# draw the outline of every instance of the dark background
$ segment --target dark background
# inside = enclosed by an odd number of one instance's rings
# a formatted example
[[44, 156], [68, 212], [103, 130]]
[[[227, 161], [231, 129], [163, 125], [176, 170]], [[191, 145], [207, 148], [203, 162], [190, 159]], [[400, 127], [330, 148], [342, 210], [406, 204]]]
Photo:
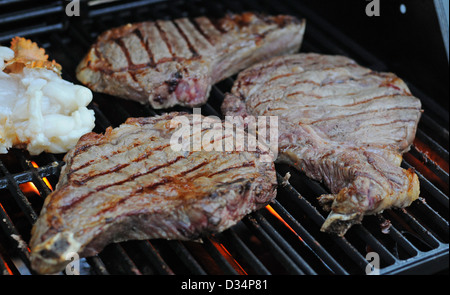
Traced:
[[[449, 78], [448, 61], [439, 24], [434, 5], [434, 1], [428, 0], [380, 0], [380, 16], [367, 16], [364, 9], [371, 1], [361, 0], [346, 0], [342, 1], [322, 0], [305, 0], [301, 1], [345, 34], [384, 62], [388, 70], [393, 72], [405, 80], [413, 82], [421, 90], [436, 99], [443, 108], [442, 112], [436, 111], [437, 115], [448, 121], [449, 103], [449, 89], [448, 84]], [[401, 3], [405, 5], [406, 13], [402, 14], [400, 10]]]

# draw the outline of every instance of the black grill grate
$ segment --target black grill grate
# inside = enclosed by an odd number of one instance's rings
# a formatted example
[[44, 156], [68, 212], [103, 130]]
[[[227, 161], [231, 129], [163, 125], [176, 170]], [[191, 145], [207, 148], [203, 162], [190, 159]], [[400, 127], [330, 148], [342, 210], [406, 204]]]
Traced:
[[[380, 255], [382, 274], [433, 273], [448, 268], [449, 235], [448, 216], [448, 131], [439, 116], [434, 116], [434, 112], [440, 112], [439, 101], [432, 98], [407, 81], [413, 93], [421, 99], [425, 109], [414, 146], [404, 159], [403, 166], [416, 168], [420, 179], [422, 197], [408, 208], [401, 210], [387, 210], [379, 216], [367, 216], [361, 225], [355, 225], [343, 238], [319, 232], [326, 215], [319, 207], [316, 198], [327, 191], [325, 187], [285, 165], [277, 165], [279, 192], [276, 201], [268, 207], [252, 214], [232, 228], [222, 233], [204, 238], [203, 243], [157, 240], [131, 241], [109, 245], [97, 256], [82, 259], [82, 273], [91, 274], [364, 274], [367, 266], [366, 253], [374, 251]], [[94, 1], [82, 4], [80, 17], [65, 18], [63, 1], [47, 1], [43, 4], [19, 11], [17, 2], [31, 5], [29, 1], [0, 1], [0, 42], [5, 43], [14, 35], [28, 36], [45, 48], [52, 59], [56, 59], [63, 67], [63, 78], [76, 82], [74, 75], [76, 65], [100, 32], [126, 23], [153, 19], [203, 15], [220, 16], [226, 11], [254, 10], [273, 14], [286, 13], [308, 18], [306, 36], [301, 51], [346, 55], [371, 68], [383, 71], [389, 70], [386, 64], [299, 1], [283, 0], [275, 2], [261, 0], [212, 2], [208, 1], [143, 1], [119, 1], [107, 4], [91, 5]], [[28, 244], [32, 225], [36, 220], [45, 198], [52, 191], [46, 181], [54, 188], [59, 176], [63, 155], [43, 154], [32, 158], [24, 151], [12, 149], [7, 155], [0, 155], [0, 271], [4, 274], [31, 274]], [[103, 132], [109, 126], [117, 127], [129, 117], [152, 116], [163, 112], [96, 92], [90, 107], [96, 113], [96, 132]], [[208, 104], [202, 107], [202, 114], [220, 116], [220, 105], [226, 92], [230, 90], [234, 78], [229, 78], [213, 86]], [[28, 192], [23, 185], [32, 183], [37, 191]], [[23, 20], [27, 24], [14, 30], [8, 29]], [[283, 184], [283, 177], [288, 172], [292, 175], [288, 183]], [[383, 234], [383, 225], [390, 222], [390, 229]], [[193, 111], [184, 107], [172, 110]]]

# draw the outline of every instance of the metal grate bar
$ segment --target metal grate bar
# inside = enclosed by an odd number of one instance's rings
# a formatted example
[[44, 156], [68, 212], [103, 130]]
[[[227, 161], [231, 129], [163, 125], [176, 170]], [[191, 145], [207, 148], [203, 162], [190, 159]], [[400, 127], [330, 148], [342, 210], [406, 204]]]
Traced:
[[60, 23], [56, 23], [58, 24], [44, 25], [39, 25], [31, 27], [28, 27], [20, 30], [16, 30], [8, 32], [5, 34], [0, 35], [0, 43], [6, 42], [17, 36], [25, 37], [29, 37], [54, 31], [59, 31], [63, 29], [64, 25]]
[[[443, 107], [437, 102], [415, 86], [414, 83], [410, 82], [406, 79], [404, 79], [409, 88], [412, 93], [421, 99], [422, 103], [427, 106], [427, 110], [422, 114], [421, 119], [422, 124], [432, 128], [433, 132], [428, 135], [440, 138], [444, 140], [443, 142], [448, 144], [449, 136], [448, 128], [449, 118], [449, 114], [447, 110], [447, 113]], [[437, 117], [441, 120], [441, 124], [436, 121]]]
[[203, 238], [202, 238], [204, 245], [205, 248], [211, 256], [223, 271], [225, 274], [230, 275], [237, 275], [240, 273], [239, 272], [236, 268], [231, 265], [224, 254], [220, 252], [214, 244], [216, 243], [211, 238], [207, 237]]
[[[59, 171], [63, 163], [59, 161], [54, 161], [49, 164], [38, 168], [37, 169], [37, 173], [40, 178], [46, 177], [59, 174]], [[17, 173], [15, 174], [11, 174], [12, 181], [18, 184], [33, 181], [33, 175], [29, 170], [24, 172]], [[0, 189], [4, 189], [8, 187], [10, 179], [7, 177], [0, 177]], [[4, 165], [1, 162], [0, 160], [0, 165]]]
[[0, 255], [0, 275], [13, 275], [13, 273], [10, 268], [10, 266], [6, 263], [1, 254]]
[[33, 18], [39, 17], [46, 16], [50, 14], [59, 13], [63, 11], [65, 9], [60, 5], [46, 5], [35, 8], [22, 10], [20, 14], [16, 13], [17, 12], [11, 13], [3, 14], [1, 18], [0, 19], [0, 25], [7, 23], [10, 23], [18, 21], [27, 21]]
[[206, 275], [207, 273], [197, 261], [180, 241], [168, 241], [167, 243], [169, 246], [178, 256], [193, 275]]
[[386, 249], [386, 247], [377, 240], [366, 228], [361, 225], [354, 225], [354, 231], [360, 238], [366, 242], [368, 246], [380, 255], [380, 258], [384, 260], [388, 265], [395, 263], [396, 259], [396, 258], [390, 251]]
[[39, 192], [39, 196], [44, 199], [51, 193], [51, 190], [43, 180], [43, 178], [39, 176], [38, 169], [33, 166], [31, 161], [27, 159], [23, 151], [15, 150], [13, 152], [20, 161], [21, 165], [24, 170], [29, 170], [31, 174], [32, 178], [32, 183], [35, 185]]
[[[316, 208], [309, 203], [292, 185], [289, 184], [281, 187], [287, 194], [290, 200], [292, 200], [296, 205], [300, 207], [303, 212], [310, 218], [319, 228], [325, 220], [325, 218], [318, 212]], [[361, 269], [364, 269], [367, 264], [367, 261], [360, 253], [346, 238], [332, 235], [328, 237], [341, 248]], [[277, 173], [278, 182], [282, 183], [283, 179], [282, 176]], [[309, 181], [308, 184], [314, 184], [315, 187], [317, 187], [315, 182]]]
[[141, 272], [120, 244], [115, 243], [107, 246], [99, 255], [104, 262], [108, 270], [113, 274], [139, 275], [141, 275]]
[[[447, 208], [449, 207], [449, 199], [447, 195], [438, 188], [429, 180], [416, 170], [414, 172], [418, 175], [420, 183], [421, 190], [425, 190], [429, 193], [430, 193], [432, 197]], [[405, 161], [403, 161], [402, 166], [403, 166], [408, 169], [411, 168], [415, 169], [413, 166]]]
[[227, 239], [230, 243], [231, 247], [232, 247], [239, 253], [241, 257], [248, 261], [251, 266], [256, 272], [257, 274], [264, 275], [270, 275], [270, 272], [264, 265], [255, 255], [245, 244], [239, 237], [232, 228], [222, 233]]
[[[446, 220], [434, 210], [426, 203], [424, 199], [421, 199], [417, 204], [417, 208], [423, 212], [430, 220], [432, 220], [431, 224], [433, 224], [433, 228], [435, 226], [444, 231], [447, 236], [449, 233], [449, 224], [447, 220]], [[406, 211], [409, 209], [405, 209]]]
[[330, 268], [334, 273], [339, 274], [348, 274], [346, 270], [333, 258], [307, 230], [302, 226], [276, 199], [271, 205], [284, 220], [288, 223], [290, 227], [294, 229], [297, 234], [304, 240], [308, 247], [310, 247], [314, 254], [318, 256], [318, 258], [322, 260], [326, 266]]
[[93, 271], [98, 275], [107, 275], [111, 274], [107, 271], [107, 269], [105, 265], [98, 255], [97, 255], [95, 256], [94, 256], [86, 258], [86, 260], [92, 268]]
[[64, 27], [63, 19], [62, 19], [64, 8], [63, 1], [41, 1], [37, 4], [28, 3], [19, 3], [25, 1], [16, 1], [17, 3], [10, 2], [10, 3], [1, 1], [2, 8], [0, 11], [0, 43], [7, 42], [16, 36], [26, 37], [29, 36], [33, 36], [54, 31], [61, 31]]
[[21, 244], [22, 239], [20, 234], [14, 225], [1, 203], [0, 204], [0, 227], [6, 234], [8, 239], [12, 245], [13, 252], [18, 254], [21, 260], [23, 261], [27, 268], [31, 270], [31, 266], [29, 259], [29, 249]]
[[124, 11], [128, 11], [126, 10], [141, 8], [153, 3], [164, 2], [164, 0], [143, 0], [139, 1], [135, 1], [132, 3], [127, 3], [114, 5], [101, 8], [99, 8], [93, 9], [89, 11], [89, 17], [96, 17]]
[[[449, 154], [448, 150], [443, 147], [428, 135], [422, 130], [419, 128], [416, 133], [416, 136], [429, 147], [440, 156], [448, 163], [449, 159]], [[443, 127], [437, 127], [433, 129], [436, 130], [441, 130], [439, 129]], [[448, 130], [446, 133], [447, 141], [448, 144]]]
[[449, 176], [448, 172], [443, 169], [429, 157], [429, 155], [425, 152], [420, 151], [415, 145], [412, 145], [409, 154], [416, 158], [419, 161], [423, 162], [428, 169], [429, 169], [437, 176], [443, 181], [444, 181], [448, 180]]
[[[314, 222], [316, 224], [320, 226], [322, 225], [325, 219], [319, 212], [316, 207], [315, 207], [298, 192], [296, 188], [290, 184], [279, 187], [288, 193], [289, 198], [297, 204]], [[309, 181], [305, 183], [315, 191], [319, 191], [318, 195], [322, 194], [326, 192], [317, 182], [313, 181]], [[284, 181], [283, 177], [277, 172], [277, 177], [278, 183], [283, 183]]]
[[[395, 226], [391, 225], [390, 225], [388, 229], [387, 229], [389, 234], [393, 239], [397, 243], [412, 257], [418, 255], [419, 251], [410, 241], [405, 238]], [[380, 216], [380, 222], [391, 222], [387, 220], [382, 216]], [[398, 259], [399, 255], [398, 254], [394, 256]]]
[[254, 218], [253, 215], [245, 217], [244, 222], [248, 227], [252, 229], [257, 236], [264, 242], [264, 246], [266, 246], [273, 252], [275, 257], [285, 268], [290, 274], [305, 274], [301, 268], [295, 263], [291, 259], [271, 237], [266, 232], [261, 226]]
[[293, 262], [304, 271], [305, 275], [306, 274], [312, 275], [317, 274], [310, 266], [292, 247], [259, 212], [252, 213], [256, 220], [266, 232], [289, 257], [291, 260]]
[[[0, 275], [20, 275], [20, 272], [14, 264], [12, 260], [10, 258], [6, 250], [7, 249], [4, 249], [2, 244], [0, 242]], [[0, 206], [1, 208], [1, 203]]]
[[138, 241], [136, 242], [144, 255], [148, 258], [151, 263], [155, 268], [158, 272], [160, 274], [171, 275], [175, 274], [174, 273], [167, 263], [164, 260], [161, 256], [157, 249], [147, 240], [143, 241]]
[[30, 203], [19, 187], [18, 182], [15, 181], [13, 177], [8, 171], [2, 162], [0, 160], [0, 170], [5, 176], [9, 183], [8, 188], [10, 192], [14, 197], [14, 199], [17, 203], [23, 212], [28, 221], [32, 224], [37, 220], [38, 215], [32, 207]]
[[[356, 232], [358, 236], [371, 246], [371, 248], [375, 250], [379, 253], [382, 258], [388, 265], [396, 263], [397, 261], [396, 257], [385, 248], [367, 229], [360, 225], [352, 227], [352, 232]], [[309, 181], [308, 184], [316, 191], [317, 195], [323, 194], [325, 192], [323, 188], [317, 183]], [[402, 243], [408, 250], [411, 250], [406, 247], [407, 242], [403, 240], [398, 242]], [[420, 229], [420, 225], [418, 222], [417, 225]], [[287, 188], [292, 190], [294, 188]], [[320, 221], [319, 224], [323, 224]], [[353, 255], [349, 256], [353, 258]], [[437, 216], [441, 218], [438, 214]], [[364, 263], [367, 264], [367, 261]], [[319, 213], [316, 214], [320, 215]]]
[[[419, 256], [415, 259], [411, 259], [407, 260], [399, 261], [395, 264], [384, 268], [380, 270], [380, 274], [385, 275], [396, 275], [394, 274], [409, 275], [407, 274], [416, 275], [417, 273], [426, 274], [433, 274], [437, 272], [442, 270], [442, 266], [449, 266], [448, 253], [448, 245], [441, 245], [436, 251], [424, 252], [419, 252]], [[425, 269], [422, 265], [427, 262], [427, 266]]]
[[420, 224], [421, 223], [410, 214], [408, 214], [406, 210], [402, 210], [398, 212], [398, 213], [409, 226], [413, 229], [415, 233], [419, 235], [423, 242], [427, 243], [430, 249], [436, 248], [440, 244], [439, 240], [434, 237], [430, 232], [430, 231]]

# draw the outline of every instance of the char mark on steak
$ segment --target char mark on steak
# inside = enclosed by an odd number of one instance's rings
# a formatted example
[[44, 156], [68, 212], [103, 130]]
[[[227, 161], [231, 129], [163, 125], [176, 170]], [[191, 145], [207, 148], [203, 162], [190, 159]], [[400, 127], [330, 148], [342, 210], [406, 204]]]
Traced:
[[323, 182], [330, 190], [330, 194], [320, 196], [319, 201], [323, 208], [331, 211], [322, 226], [322, 230], [343, 235], [353, 224], [361, 221], [364, 215], [378, 213], [389, 208], [404, 208], [419, 197], [419, 179], [412, 169], [401, 169], [402, 154], [408, 150], [414, 139], [421, 112], [421, 101], [412, 95], [404, 82], [394, 74], [375, 72], [359, 65], [351, 59], [341, 56], [320, 55], [311, 53], [279, 57], [255, 65], [240, 73], [233, 87], [231, 94], [227, 94], [221, 109], [225, 115], [279, 116], [279, 143], [278, 162], [291, 164], [312, 179]]
[[100, 35], [87, 54], [77, 67], [77, 79], [95, 91], [105, 93], [151, 105], [155, 109], [167, 108], [177, 105], [192, 107], [204, 104], [208, 97], [211, 85], [220, 81], [255, 63], [270, 57], [298, 51], [304, 34], [305, 22], [287, 15], [267, 16], [252, 13], [230, 14], [220, 19], [212, 19], [205, 17], [198, 17], [194, 19], [184, 18], [172, 20], [160, 20], [130, 24], [109, 30]]
[[[47, 197], [40, 215], [32, 230], [32, 237], [30, 243], [32, 268], [40, 273], [52, 273], [63, 269], [68, 262], [65, 257], [72, 252], [77, 252], [82, 257], [94, 255], [110, 243], [134, 239], [153, 239], [157, 238], [187, 240], [222, 231], [235, 224], [247, 214], [264, 206], [276, 196], [276, 177], [273, 162], [262, 162], [259, 158], [265, 154], [260, 151], [196, 151], [173, 149], [171, 139], [180, 127], [171, 120], [183, 115], [193, 124], [192, 115], [170, 113], [162, 116], [147, 118], [130, 118], [118, 128], [108, 128], [105, 134], [90, 133], [82, 137], [76, 147], [64, 157], [65, 164], [55, 191]], [[191, 128], [190, 141], [195, 136], [207, 134], [209, 129], [202, 126], [199, 130]]]

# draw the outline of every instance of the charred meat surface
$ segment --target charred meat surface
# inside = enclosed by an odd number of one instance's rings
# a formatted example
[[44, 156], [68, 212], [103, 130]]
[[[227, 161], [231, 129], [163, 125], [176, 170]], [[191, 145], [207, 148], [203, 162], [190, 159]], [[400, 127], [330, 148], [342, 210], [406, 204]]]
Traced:
[[280, 57], [255, 65], [240, 73], [232, 89], [232, 93], [227, 95], [222, 106], [223, 114], [244, 116], [251, 115], [279, 116], [279, 145], [278, 162], [291, 164], [312, 179], [323, 182], [331, 190], [330, 194], [320, 196], [319, 201], [324, 208], [330, 212], [322, 227], [322, 231], [333, 232], [343, 236], [353, 223], [359, 223], [364, 215], [377, 213], [389, 208], [400, 208], [408, 206], [419, 196], [419, 180], [412, 169], [401, 169], [402, 153], [407, 152], [413, 141], [421, 114], [421, 101], [412, 95], [404, 82], [394, 74], [375, 72], [359, 65], [351, 59], [341, 56], [334, 56], [307, 53]]
[[297, 52], [301, 44], [306, 23], [287, 15], [271, 16], [258, 15], [251, 12], [241, 14], [230, 14], [220, 19], [211, 19], [207, 17], [185, 18], [170, 20], [160, 20], [130, 24], [109, 30], [100, 35], [87, 54], [77, 67], [77, 79], [95, 91], [105, 93], [151, 105], [155, 109], [168, 108], [177, 105], [192, 107], [201, 105], [206, 102], [212, 85], [259, 61], [279, 55]]
[[[80, 257], [93, 256], [110, 243], [134, 239], [152, 239], [157, 238], [186, 240], [195, 239], [207, 234], [222, 231], [235, 224], [247, 214], [264, 206], [276, 197], [276, 177], [273, 162], [263, 162], [258, 159], [264, 154], [259, 151], [193, 151], [172, 149], [171, 137], [179, 131], [180, 125], [171, 123], [175, 117], [184, 115], [179, 113], [170, 113], [161, 116], [149, 118], [131, 118], [116, 129], [108, 128], [104, 134], [89, 133], [82, 137], [76, 147], [65, 156], [65, 164], [55, 191], [47, 197], [40, 215], [32, 230], [32, 237], [30, 242], [32, 267], [39, 273], [53, 273], [63, 269], [67, 263], [66, 255], [76, 251]], [[190, 136], [204, 135], [209, 129], [202, 126], [197, 133], [194, 128]], [[185, 115], [190, 124], [196, 124], [190, 115]]]

